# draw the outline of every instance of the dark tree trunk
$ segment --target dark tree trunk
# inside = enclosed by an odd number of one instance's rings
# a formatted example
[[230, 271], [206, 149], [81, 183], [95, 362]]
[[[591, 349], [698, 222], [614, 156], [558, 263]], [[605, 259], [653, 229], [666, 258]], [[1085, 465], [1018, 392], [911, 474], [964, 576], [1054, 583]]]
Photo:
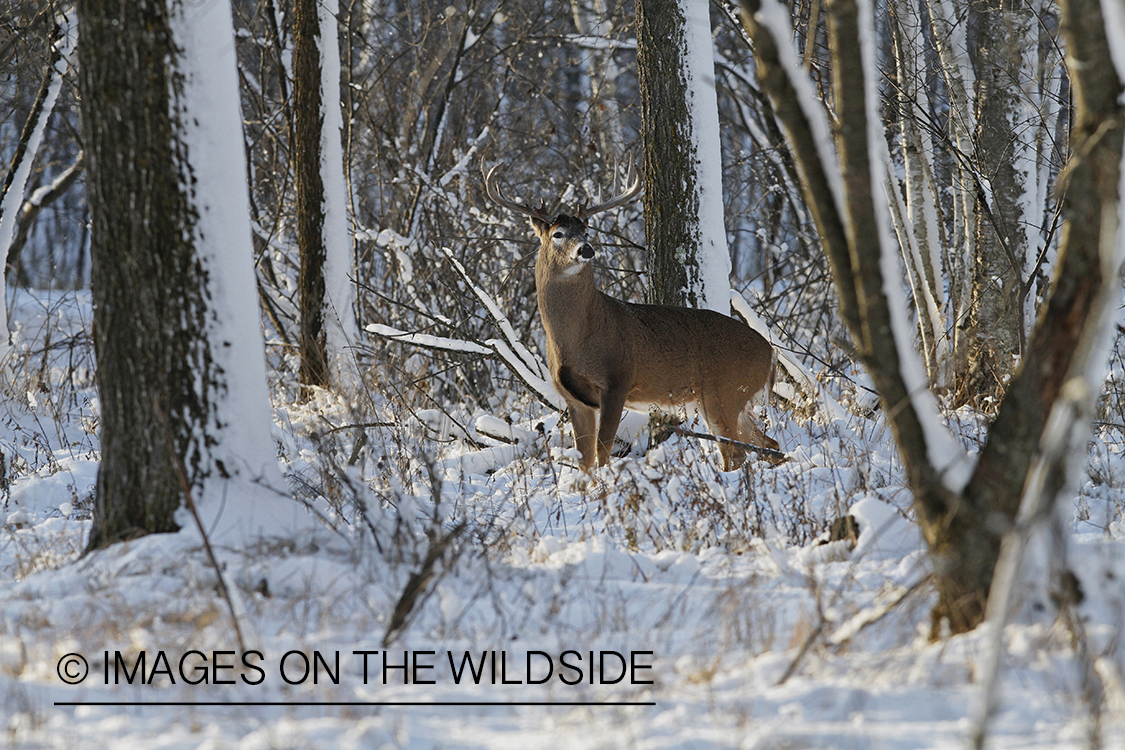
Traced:
[[202, 343], [207, 309], [203, 291], [204, 274], [192, 246], [196, 216], [185, 191], [190, 175], [179, 133], [182, 127], [171, 116], [181, 84], [175, 68], [179, 52], [173, 43], [166, 0], [84, 0], [77, 5], [80, 25], [80, 86], [90, 213], [94, 334], [101, 413], [101, 461], [89, 548], [93, 549], [139, 534], [177, 530], [174, 514], [183, 499], [183, 486], [177, 478], [181, 459], [191, 477], [202, 457], [188, 454], [194, 427], [207, 424], [210, 407], [198, 380], [210, 373], [208, 348]]
[[651, 256], [649, 299], [651, 303], [696, 307], [702, 306], [692, 290], [699, 289], [700, 264], [698, 241], [698, 202], [696, 160], [688, 102], [690, 94], [685, 76], [685, 20], [678, 0], [637, 0], [637, 56], [642, 112], [645, 236]]
[[324, 122], [321, 86], [322, 77], [320, 57], [321, 33], [316, 0], [296, 0], [294, 7], [294, 149], [297, 224], [300, 261], [298, 284], [299, 304], [299, 338], [300, 350], [299, 381], [302, 386], [328, 387], [330, 378], [327, 359], [325, 301], [326, 288], [324, 270], [326, 258], [324, 239], [324, 187], [321, 173], [322, 137]]

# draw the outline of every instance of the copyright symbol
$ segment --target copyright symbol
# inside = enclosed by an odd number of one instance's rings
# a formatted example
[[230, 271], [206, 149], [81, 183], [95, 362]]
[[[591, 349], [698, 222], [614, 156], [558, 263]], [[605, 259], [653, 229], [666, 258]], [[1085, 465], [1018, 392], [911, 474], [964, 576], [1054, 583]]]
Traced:
[[57, 673], [60, 679], [64, 682], [71, 685], [77, 684], [81, 682], [87, 677], [88, 671], [88, 664], [86, 660], [82, 655], [75, 653], [68, 653], [59, 660], [57, 667]]

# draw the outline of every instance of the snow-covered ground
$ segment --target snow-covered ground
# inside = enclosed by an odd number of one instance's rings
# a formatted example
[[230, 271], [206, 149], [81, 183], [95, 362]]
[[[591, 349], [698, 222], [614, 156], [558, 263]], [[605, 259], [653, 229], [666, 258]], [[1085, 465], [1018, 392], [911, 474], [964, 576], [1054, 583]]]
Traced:
[[[23, 748], [348, 748], [353, 747], [966, 748], [982, 703], [981, 678], [990, 629], [930, 642], [928, 567], [888, 435], [858, 416], [829, 427], [802, 423], [778, 408], [772, 433], [790, 453], [789, 463], [723, 474], [711, 447], [679, 437], [583, 478], [553, 416], [534, 403], [514, 415], [519, 443], [453, 440], [440, 412], [377, 405], [361, 413], [326, 396], [305, 405], [275, 403], [275, 437], [294, 495], [318, 521], [290, 538], [250, 549], [217, 549], [222, 579], [190, 534], [149, 536], [82, 557], [98, 458], [87, 295], [17, 294], [14, 357], [5, 365], [0, 447], [4, 457], [0, 522], [0, 744]], [[1069, 558], [1084, 591], [1079, 627], [1067, 627], [1044, 592], [1045, 564], [1038, 552], [1028, 561], [1016, 620], [1004, 630], [998, 711], [987, 727], [992, 748], [1125, 747], [1125, 695], [1120, 630], [1125, 614], [1125, 441], [1111, 424], [1091, 442], [1088, 476], [1068, 518]], [[831, 522], [850, 512], [859, 521], [859, 541], [822, 543]], [[461, 421], [494, 433], [507, 415], [474, 414], [468, 405]], [[959, 414], [958, 428], [969, 451], [979, 436], [973, 415]], [[396, 426], [367, 428], [367, 446], [353, 450], [359, 430], [337, 427], [389, 421]]]

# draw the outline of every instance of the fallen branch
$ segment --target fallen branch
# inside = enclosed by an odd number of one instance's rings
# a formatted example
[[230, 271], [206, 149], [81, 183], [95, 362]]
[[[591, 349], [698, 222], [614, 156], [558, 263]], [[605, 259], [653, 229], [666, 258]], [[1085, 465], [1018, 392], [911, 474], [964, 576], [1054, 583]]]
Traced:
[[877, 596], [874, 603], [860, 611], [836, 628], [831, 635], [827, 638], [827, 642], [832, 645], [840, 645], [852, 639], [862, 630], [880, 620], [892, 611], [910, 596], [927, 584], [932, 583], [932, 575], [925, 575], [910, 586], [895, 586]]
[[669, 432], [688, 437], [692, 437], [735, 446], [751, 451], [756, 452], [761, 456], [777, 459], [779, 463], [787, 460], [787, 456], [784, 452], [744, 442], [700, 432], [693, 431], [674, 425], [664, 425], [662, 432]]

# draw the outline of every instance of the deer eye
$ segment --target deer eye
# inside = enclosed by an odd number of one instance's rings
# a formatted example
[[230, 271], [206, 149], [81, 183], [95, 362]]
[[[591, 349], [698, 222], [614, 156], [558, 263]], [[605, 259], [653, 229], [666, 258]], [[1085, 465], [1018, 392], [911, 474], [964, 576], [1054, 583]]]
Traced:
[[553, 238], [558, 239], [562, 239], [565, 237], [565, 233], [563, 231], [559, 230], [553, 233]]

